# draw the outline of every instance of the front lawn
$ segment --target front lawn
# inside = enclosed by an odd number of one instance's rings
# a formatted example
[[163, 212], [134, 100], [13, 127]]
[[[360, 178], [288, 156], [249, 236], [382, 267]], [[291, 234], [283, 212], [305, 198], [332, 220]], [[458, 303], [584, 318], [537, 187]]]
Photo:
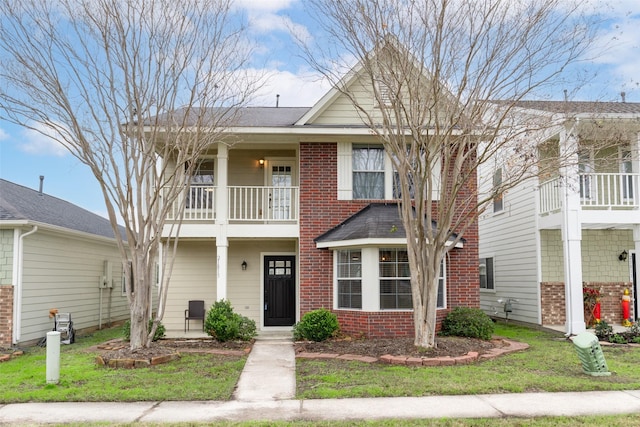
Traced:
[[46, 348], [28, 347], [24, 355], [16, 357], [8, 362], [0, 363], [0, 403], [70, 401], [135, 401], [178, 400], [229, 400], [245, 363], [246, 357], [211, 355], [183, 354], [180, 360], [147, 368], [129, 369], [113, 369], [95, 365], [96, 352], [87, 348], [113, 338], [121, 338], [122, 331], [121, 327], [98, 331], [90, 336], [77, 337], [75, 345], [61, 345], [60, 384], [46, 384]]
[[559, 335], [510, 324], [499, 323], [494, 334], [530, 344], [529, 350], [502, 356], [493, 360], [467, 365], [444, 367], [412, 367], [331, 360], [313, 360], [301, 359], [297, 361], [297, 394], [300, 399], [325, 398], [382, 397], [533, 392], [544, 391], [552, 392], [575, 391], [640, 389], [640, 348], [623, 346], [603, 347], [605, 358], [612, 375], [608, 377], [592, 377], [584, 374], [573, 344]]

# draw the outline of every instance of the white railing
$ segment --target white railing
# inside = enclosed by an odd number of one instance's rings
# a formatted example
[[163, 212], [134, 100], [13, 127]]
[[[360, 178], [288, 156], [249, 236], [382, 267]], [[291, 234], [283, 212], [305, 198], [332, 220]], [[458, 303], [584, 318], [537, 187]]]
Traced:
[[212, 186], [194, 184], [186, 192], [184, 197], [186, 197], [183, 221], [192, 221], [215, 220], [215, 194], [216, 188]]
[[271, 222], [282, 221], [298, 221], [298, 187], [232, 186], [228, 188], [229, 211], [228, 215], [229, 221], [267, 221]]
[[539, 188], [539, 208], [540, 214], [546, 214], [560, 210], [562, 204], [561, 197], [560, 178], [555, 178], [542, 183]]
[[[640, 174], [634, 173], [590, 173], [588, 174], [580, 174], [578, 182], [580, 187], [574, 190], [579, 191], [582, 207], [601, 209], [640, 209]], [[559, 178], [555, 178], [541, 184], [539, 188], [539, 214], [546, 214], [558, 211], [562, 208], [562, 194], [561, 187], [564, 185]]]

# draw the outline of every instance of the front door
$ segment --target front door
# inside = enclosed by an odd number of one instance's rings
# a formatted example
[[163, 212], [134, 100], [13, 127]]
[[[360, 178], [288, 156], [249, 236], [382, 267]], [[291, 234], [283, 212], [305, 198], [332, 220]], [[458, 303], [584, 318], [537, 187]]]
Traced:
[[294, 161], [270, 161], [270, 165], [267, 178], [267, 186], [269, 187], [268, 202], [268, 219], [279, 220], [287, 220], [292, 218], [292, 187], [294, 180]]
[[295, 308], [295, 256], [265, 256], [264, 261], [264, 326], [292, 326], [295, 322], [296, 317]]
[[634, 316], [637, 322], [640, 318], [639, 314], [640, 310], [640, 302], [638, 297], [640, 289], [640, 285], [638, 282], [638, 272], [637, 257], [637, 253], [631, 253], [631, 262], [632, 260], [631, 269], [631, 277], [633, 285], [633, 296], [635, 303], [633, 316]]

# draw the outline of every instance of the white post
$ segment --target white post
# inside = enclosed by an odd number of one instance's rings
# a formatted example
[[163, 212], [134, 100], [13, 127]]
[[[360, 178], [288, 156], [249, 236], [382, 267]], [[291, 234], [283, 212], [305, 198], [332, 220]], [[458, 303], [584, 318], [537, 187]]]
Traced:
[[229, 205], [228, 198], [228, 145], [219, 142], [218, 147], [217, 161], [216, 182], [217, 189], [216, 194], [216, 223], [219, 229], [218, 236], [216, 243], [217, 255], [216, 266], [217, 276], [216, 287], [217, 293], [216, 297], [218, 301], [223, 299], [227, 299], [227, 281], [228, 259], [228, 245], [227, 230]]
[[573, 133], [573, 129], [568, 129], [561, 134], [560, 143], [560, 157], [570, 161], [561, 168], [561, 175], [565, 178], [564, 195], [564, 204], [562, 212], [562, 232], [564, 263], [565, 297], [565, 306], [566, 320], [565, 331], [567, 335], [576, 335], [585, 331], [584, 308], [582, 289], [583, 284], [582, 273], [581, 232], [582, 231], [580, 197], [580, 185], [578, 171], [578, 139]]
[[55, 384], [59, 383], [60, 369], [60, 339], [61, 333], [57, 331], [51, 331], [46, 334], [46, 380], [47, 384]]

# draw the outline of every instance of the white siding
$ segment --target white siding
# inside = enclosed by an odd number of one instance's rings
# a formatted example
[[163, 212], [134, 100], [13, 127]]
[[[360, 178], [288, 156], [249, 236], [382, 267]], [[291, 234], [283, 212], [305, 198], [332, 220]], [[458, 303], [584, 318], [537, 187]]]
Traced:
[[[503, 306], [496, 301], [500, 299], [514, 298], [519, 301], [513, 304], [513, 311], [508, 318], [533, 323], [539, 323], [539, 288], [537, 262], [536, 212], [535, 200], [536, 194], [532, 180], [507, 192], [504, 196], [504, 211], [495, 214], [490, 209], [479, 219], [479, 254], [481, 258], [494, 257], [494, 290], [481, 290], [480, 295], [481, 308], [489, 314], [504, 317]], [[484, 187], [481, 191], [488, 190]]]
[[[122, 275], [122, 265], [115, 245], [95, 240], [88, 240], [40, 230], [24, 239], [24, 252], [21, 329], [19, 342], [24, 342], [40, 339], [53, 328], [53, 320], [49, 318], [49, 310], [54, 308], [62, 312], [71, 313], [75, 329], [95, 327], [100, 323], [100, 304], [102, 292], [102, 325], [106, 326], [108, 322], [128, 318], [129, 312], [126, 297], [122, 296], [119, 283]], [[115, 282], [112, 289], [98, 289], [99, 280], [103, 274], [105, 260], [111, 260], [113, 267], [113, 277]]]

